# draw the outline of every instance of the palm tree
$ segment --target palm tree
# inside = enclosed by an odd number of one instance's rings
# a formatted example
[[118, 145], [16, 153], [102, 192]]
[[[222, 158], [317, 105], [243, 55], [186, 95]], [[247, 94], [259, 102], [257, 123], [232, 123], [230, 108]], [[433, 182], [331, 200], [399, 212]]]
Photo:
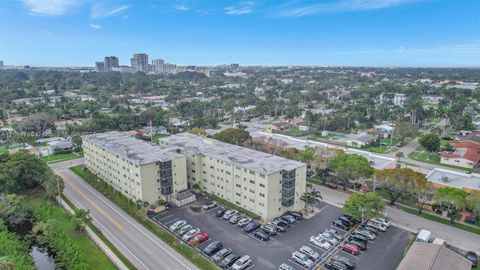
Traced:
[[400, 159], [403, 158], [404, 158], [404, 153], [402, 151], [398, 151], [396, 154], [397, 162], [400, 162]]
[[82, 232], [84, 231], [86, 226], [90, 223], [92, 219], [90, 216], [89, 210], [83, 209], [75, 209], [74, 215], [74, 219], [75, 219], [77, 225], [77, 229]]
[[312, 205], [318, 202], [322, 199], [320, 192], [313, 189], [313, 190], [309, 192], [305, 192], [300, 198], [303, 202], [305, 202], [307, 211], [310, 207], [310, 212], [313, 212], [313, 208]]

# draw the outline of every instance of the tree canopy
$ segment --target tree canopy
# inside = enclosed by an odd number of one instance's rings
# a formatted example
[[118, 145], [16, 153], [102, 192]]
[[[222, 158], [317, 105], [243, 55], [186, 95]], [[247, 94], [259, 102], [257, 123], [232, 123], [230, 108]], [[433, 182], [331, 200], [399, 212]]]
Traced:
[[437, 134], [430, 133], [421, 137], [419, 141], [420, 145], [424, 148], [429, 152], [435, 152], [439, 151], [440, 147], [440, 139]]
[[463, 190], [455, 188], [448, 187], [444, 187], [436, 190], [434, 197], [436, 202], [446, 208], [451, 223], [454, 223], [457, 212], [459, 210], [466, 206], [466, 201], [467, 193]]
[[399, 139], [402, 143], [405, 142], [406, 137], [407, 138], [413, 138], [417, 136], [418, 130], [418, 126], [409, 122], [399, 122], [396, 126], [394, 130], [394, 136]]
[[343, 206], [343, 212], [354, 217], [359, 218], [364, 218], [383, 217], [385, 210], [385, 205], [383, 200], [377, 193], [373, 192], [369, 192], [367, 193], [355, 193], [350, 196], [345, 202]]
[[373, 168], [369, 162], [365, 157], [355, 154], [348, 154], [341, 152], [332, 159], [330, 166], [331, 168], [338, 177], [341, 182], [342, 180], [344, 190], [346, 190], [348, 182], [355, 179], [361, 177], [370, 177], [373, 172]]
[[214, 135], [213, 138], [218, 140], [232, 144], [238, 145], [242, 145], [244, 142], [250, 138], [249, 132], [243, 129], [237, 128], [228, 128]]
[[413, 194], [418, 190], [426, 188], [428, 186], [428, 182], [424, 175], [409, 168], [394, 168], [392, 169], [375, 170], [374, 174], [374, 178], [376, 182], [387, 194], [389, 198], [391, 205], [394, 205], [397, 200], [404, 194], [409, 193]]

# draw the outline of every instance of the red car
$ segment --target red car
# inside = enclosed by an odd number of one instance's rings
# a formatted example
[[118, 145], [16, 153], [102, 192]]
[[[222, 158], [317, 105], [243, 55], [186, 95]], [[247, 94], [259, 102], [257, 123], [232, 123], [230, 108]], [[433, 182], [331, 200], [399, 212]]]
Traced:
[[333, 189], [337, 189], [338, 185], [337, 184], [333, 182], [330, 182], [326, 184], [327, 186], [328, 187]]
[[343, 243], [338, 247], [344, 251], [353, 255], [358, 255], [360, 253], [359, 249], [356, 245], [347, 243]]
[[209, 238], [208, 234], [204, 232], [200, 233], [199, 233], [196, 235], [190, 240], [188, 242], [189, 245], [194, 246], [202, 243], [208, 240]]

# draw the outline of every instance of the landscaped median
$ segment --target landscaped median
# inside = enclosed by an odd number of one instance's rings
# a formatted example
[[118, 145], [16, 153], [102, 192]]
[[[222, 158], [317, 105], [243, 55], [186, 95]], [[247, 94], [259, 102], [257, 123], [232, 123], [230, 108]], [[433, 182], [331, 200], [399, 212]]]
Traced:
[[136, 203], [129, 199], [92, 173], [88, 169], [77, 166], [69, 168], [72, 171], [122, 209], [132, 217], [170, 246], [179, 253], [201, 269], [209, 270], [218, 269], [214, 264], [205, 258], [195, 250], [179, 241], [175, 236], [146, 217], [144, 209], [140, 208]]

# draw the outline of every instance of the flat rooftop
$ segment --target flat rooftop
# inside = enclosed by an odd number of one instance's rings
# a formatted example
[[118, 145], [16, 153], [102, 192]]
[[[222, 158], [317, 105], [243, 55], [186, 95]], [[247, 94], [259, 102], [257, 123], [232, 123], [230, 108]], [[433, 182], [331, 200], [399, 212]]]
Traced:
[[477, 190], [480, 190], [480, 174], [473, 173], [469, 174], [446, 169], [434, 168], [426, 177], [428, 181], [436, 183], [461, 189], [465, 188]]
[[342, 150], [349, 154], [357, 154], [362, 156], [366, 158], [372, 165], [376, 169], [381, 169], [394, 167], [396, 163], [396, 159], [384, 156], [361, 150], [349, 148], [345, 148], [345, 147], [311, 140], [307, 140], [296, 138], [290, 136], [279, 134], [274, 134], [263, 132], [255, 132], [250, 134], [253, 139], [259, 139], [267, 137], [272, 139], [279, 143], [279, 145], [285, 146], [297, 149], [302, 150], [308, 147], [314, 147], [336, 149]]
[[176, 153], [175, 149], [164, 149], [155, 144], [138, 139], [126, 132], [110, 131], [112, 132], [100, 133], [83, 136], [82, 139], [93, 143], [134, 163], [138, 165], [143, 165], [161, 161], [167, 161], [183, 157], [183, 155]]
[[221, 160], [259, 173], [267, 175], [283, 170], [292, 170], [306, 165], [305, 163], [299, 162], [274, 155], [261, 152], [247, 148], [231, 144], [208, 138], [202, 137], [188, 133], [182, 133], [159, 139], [164, 143], [170, 146], [175, 146], [183, 148], [192, 153], [201, 154]]

